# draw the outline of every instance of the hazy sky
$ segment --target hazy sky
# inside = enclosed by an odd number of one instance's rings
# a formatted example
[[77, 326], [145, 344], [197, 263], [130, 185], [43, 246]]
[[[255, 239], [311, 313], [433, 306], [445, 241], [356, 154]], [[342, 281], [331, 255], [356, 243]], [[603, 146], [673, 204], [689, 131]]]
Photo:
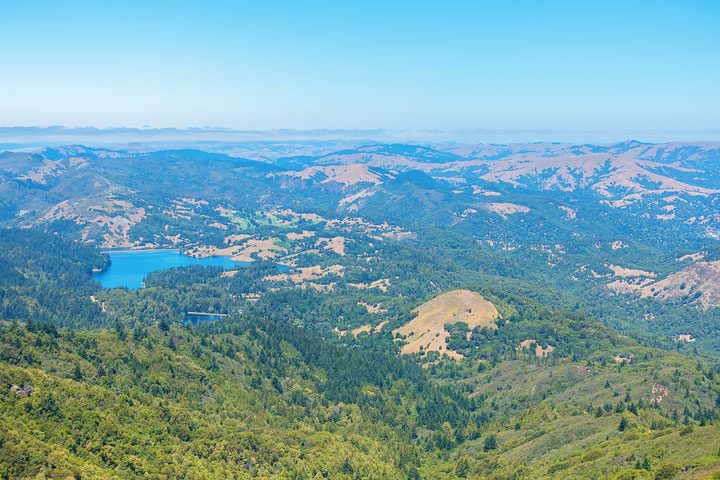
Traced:
[[0, 125], [137, 126], [218, 126], [243, 129], [287, 128], [494, 129], [640, 130], [720, 131], [720, 1], [567, 1], [428, 2], [204, 1], [4, 1], [0, 4]]

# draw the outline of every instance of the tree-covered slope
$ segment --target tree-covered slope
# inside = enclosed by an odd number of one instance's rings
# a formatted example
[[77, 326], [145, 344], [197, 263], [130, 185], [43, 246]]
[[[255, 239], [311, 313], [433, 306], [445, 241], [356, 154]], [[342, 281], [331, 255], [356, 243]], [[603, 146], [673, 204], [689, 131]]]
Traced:
[[406, 478], [437, 453], [435, 446], [445, 424], [461, 429], [475, 420], [472, 401], [430, 382], [425, 372], [412, 362], [403, 362], [385, 355], [355, 351], [325, 343], [287, 325], [275, 326], [259, 321], [237, 322], [222, 329], [231, 333], [209, 332], [165, 324], [87, 331], [64, 329], [33, 323], [28, 326], [6, 324], [0, 333], [0, 365], [2, 414], [0, 463], [2, 474], [10, 478], [78, 475], [82, 478], [313, 478], [319, 475], [334, 478]]
[[64, 325], [96, 325], [102, 322], [100, 307], [89, 298], [100, 287], [89, 275], [93, 269], [106, 267], [108, 259], [93, 248], [35, 230], [24, 230], [0, 228], [0, 319], [8, 319], [52, 322]]

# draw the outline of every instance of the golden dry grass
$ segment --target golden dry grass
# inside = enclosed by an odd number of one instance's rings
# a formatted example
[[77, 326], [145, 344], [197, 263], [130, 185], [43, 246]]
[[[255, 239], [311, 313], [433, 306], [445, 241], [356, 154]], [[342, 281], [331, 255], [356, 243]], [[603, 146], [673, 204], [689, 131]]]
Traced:
[[483, 206], [488, 210], [497, 214], [505, 218], [509, 215], [520, 213], [526, 214], [531, 210], [528, 207], [511, 203], [489, 203]]
[[[249, 237], [240, 245], [234, 245], [223, 248], [219, 248], [214, 246], [198, 246], [193, 248], [186, 252], [188, 255], [200, 258], [215, 256], [226, 256], [238, 261], [251, 262], [256, 260], [256, 257], [263, 260], [269, 260], [278, 257], [279, 255], [287, 253], [287, 249], [279, 245], [279, 239], [274, 237], [264, 239]], [[236, 240], [244, 237], [241, 235], [232, 235], [225, 238], [225, 244], [229, 243], [228, 239]]]
[[625, 268], [620, 266], [614, 265], [610, 265], [606, 266], [613, 272], [614, 277], [620, 277], [624, 278], [629, 277], [654, 277], [657, 275], [655, 273], [642, 270], [638, 269]]
[[315, 235], [315, 231], [304, 230], [301, 232], [289, 232], [286, 234], [286, 238], [291, 241], [299, 240], [311, 237]]
[[463, 358], [460, 354], [451, 350], [447, 350], [446, 342], [449, 334], [445, 329], [445, 324], [465, 323], [472, 329], [479, 326], [493, 329], [497, 328], [494, 321], [500, 316], [496, 307], [479, 294], [468, 290], [454, 290], [440, 295], [412, 310], [418, 315], [405, 325], [395, 330], [393, 334], [400, 334], [405, 337], [407, 342], [401, 349], [402, 353], [408, 354], [420, 352], [421, 348], [425, 351], [436, 351], [444, 353], [453, 358]]
[[376, 288], [383, 292], [387, 292], [390, 285], [389, 279], [385, 278], [379, 279], [374, 281], [370, 283], [348, 283], [347, 285], [354, 288], [363, 290], [366, 289], [371, 289]]
[[[650, 297], [662, 300], [669, 300], [686, 297], [694, 304], [703, 309], [707, 309], [720, 306], [720, 261], [700, 262], [694, 263], [660, 280], [656, 281], [646, 277], [633, 278], [611, 282], [607, 287], [619, 293], [634, 293], [644, 297]], [[632, 270], [632, 272], [643, 272], [638, 270]], [[651, 274], [654, 278], [656, 274]]]
[[264, 280], [273, 281], [289, 281], [295, 283], [303, 283], [305, 282], [319, 279], [331, 274], [335, 274], [341, 276], [344, 274], [344, 267], [341, 265], [332, 265], [324, 268], [318, 265], [307, 267], [300, 267], [295, 269], [291, 272], [272, 275], [264, 277]]
[[388, 322], [387, 320], [380, 322], [377, 326], [367, 325], [363, 325], [348, 331], [349, 330], [341, 330], [335, 327], [333, 331], [341, 336], [348, 334], [348, 332], [354, 336], [357, 336], [362, 333], [378, 333], [382, 331], [384, 327]]
[[533, 345], [535, 346], [534, 351], [536, 357], [540, 358], [544, 358], [548, 356], [554, 349], [553, 345], [548, 345], [547, 348], [543, 348], [536, 340], [532, 339], [526, 339], [520, 343], [520, 349], [530, 349]]
[[357, 302], [358, 305], [365, 307], [366, 311], [371, 314], [388, 312], [386, 311], [388, 310], [383, 309], [380, 303], [374, 305], [366, 302]]
[[706, 254], [705, 252], [695, 252], [697, 253], [688, 254], [680, 257], [675, 260], [679, 262], [690, 261], [699, 261], [704, 259]]
[[315, 245], [319, 247], [322, 246], [323, 250], [327, 250], [332, 251], [337, 254], [343, 256], [345, 255], [345, 247], [346, 237], [337, 236], [329, 238], [322, 237], [317, 239]]
[[350, 164], [346, 165], [312, 166], [297, 172], [293, 171], [283, 172], [282, 174], [299, 178], [306, 180], [311, 179], [319, 174], [325, 177], [320, 183], [336, 182], [348, 186], [363, 182], [377, 184], [381, 183], [380, 176], [369, 169], [367, 165], [359, 164]]
[[644, 285], [641, 290], [641, 297], [653, 297], [663, 300], [669, 300], [675, 298], [681, 298], [685, 296], [694, 297], [699, 291], [700, 295], [694, 302], [702, 309], [707, 309], [720, 306], [720, 261], [702, 262], [695, 263], [661, 280], [650, 285]]

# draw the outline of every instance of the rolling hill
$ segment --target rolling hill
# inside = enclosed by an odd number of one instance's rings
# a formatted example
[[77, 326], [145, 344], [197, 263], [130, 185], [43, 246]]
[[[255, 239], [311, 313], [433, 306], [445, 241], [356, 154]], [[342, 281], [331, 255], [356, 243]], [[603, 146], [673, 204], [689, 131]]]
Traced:
[[[227, 144], [215, 141], [200, 148], [165, 149], [146, 145], [100, 148], [75, 145], [0, 153], [0, 402], [0, 466], [7, 477], [151, 478], [155, 477], [232, 478], [651, 478], [707, 478], [717, 473], [720, 320], [716, 288], [720, 249], [718, 145], [712, 143], [579, 145], [549, 143], [500, 145], [425, 144], [330, 141]], [[197, 257], [223, 255], [250, 263], [230, 271], [197, 266], [153, 272], [140, 290], [102, 289], [89, 274], [108, 265], [105, 249], [173, 248]], [[222, 320], [187, 324], [186, 312], [226, 312]]]
[[445, 328], [446, 324], [464, 323], [471, 329], [476, 327], [491, 328], [497, 328], [494, 321], [500, 314], [493, 304], [485, 299], [478, 293], [466, 290], [456, 290], [444, 293], [426, 302], [412, 311], [418, 315], [405, 325], [394, 330], [393, 334], [403, 340], [404, 344], [401, 349], [401, 353], [428, 353], [432, 351], [440, 352], [454, 358], [463, 358], [461, 355], [447, 347], [447, 340], [449, 333]]
[[610, 286], [617, 291], [634, 293], [644, 297], [650, 297], [660, 300], [682, 302], [696, 305], [703, 309], [720, 308], [720, 261], [713, 262], [697, 262], [669, 275], [663, 279], [657, 280], [643, 276], [631, 282], [625, 281], [619, 284]]

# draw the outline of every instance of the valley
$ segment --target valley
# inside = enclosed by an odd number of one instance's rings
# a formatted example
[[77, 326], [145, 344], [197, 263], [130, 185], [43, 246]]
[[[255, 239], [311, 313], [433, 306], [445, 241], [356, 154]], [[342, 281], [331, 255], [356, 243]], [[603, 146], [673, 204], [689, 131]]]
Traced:
[[[713, 478], [720, 470], [720, 311], [717, 264], [720, 260], [720, 143], [575, 145], [556, 143], [493, 145], [297, 141], [187, 145], [173, 150], [147, 145], [89, 147], [76, 144], [0, 153], [0, 375], [3, 379], [0, 463], [4, 477], [159, 478], [658, 478]], [[96, 282], [97, 276], [122, 270], [117, 248], [148, 256], [169, 248], [174, 258], [132, 275], [134, 284]]]

